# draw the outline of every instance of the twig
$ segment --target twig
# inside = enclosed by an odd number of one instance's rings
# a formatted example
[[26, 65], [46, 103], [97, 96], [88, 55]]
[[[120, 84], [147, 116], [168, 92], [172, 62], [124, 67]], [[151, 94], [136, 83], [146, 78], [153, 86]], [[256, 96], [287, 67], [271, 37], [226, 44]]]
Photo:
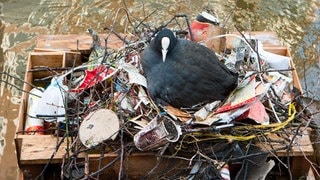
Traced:
[[95, 172], [92, 173], [88, 175], [88, 177], [93, 178], [97, 175], [103, 171], [107, 168], [114, 164], [114, 163], [120, 159], [120, 156], [118, 156], [115, 158], [110, 162]]
[[108, 30], [112, 32], [114, 34], [121, 40], [126, 44], [128, 45], [130, 43], [118, 33], [116, 31], [115, 32], [113, 28], [108, 27], [104, 27], [104, 30]]
[[231, 157], [230, 162], [233, 162], [241, 160], [248, 158], [262, 155], [269, 154], [271, 152], [276, 152], [282, 150], [284, 150], [288, 148], [288, 146], [284, 146], [286, 147], [282, 147], [274, 149], [267, 151], [263, 151], [258, 153], [254, 153], [239, 157], [232, 158]]
[[[146, 26], [147, 26], [147, 25], [143, 23], [143, 22], [156, 12], [157, 12], [157, 9], [152, 12], [147, 16], [145, 16], [145, 18], [141, 21], [140, 22], [136, 27], [135, 25], [135, 29], [136, 29], [142, 24]], [[144, 9], [144, 6], [143, 7]], [[144, 10], [144, 12], [145, 12], [145, 11]], [[148, 26], [148, 28], [149, 28], [149, 27]]]
[[50, 69], [52, 71], [60, 71], [69, 70], [72, 68], [70, 67], [56, 67], [40, 66], [36, 66], [31, 69], [27, 71], [30, 72], [35, 72], [48, 71]]
[[[269, 141], [269, 145], [272, 149], [273, 150], [269, 150], [266, 146], [265, 143], [268, 141], [262, 141], [260, 140], [262, 139], [258, 138], [259, 141], [264, 148], [264, 149], [268, 150], [269, 153], [274, 157], [286, 168], [288, 168], [286, 164], [283, 162], [282, 161], [277, 155], [277, 151], [287, 149], [291, 147], [288, 146], [286, 146], [282, 149], [277, 148], [279, 149], [277, 149], [273, 148], [273, 146], [269, 140], [268, 143]], [[263, 137], [266, 139], [266, 138], [264, 135]]]
[[[101, 168], [102, 160], [104, 157], [106, 145], [107, 144], [103, 143], [101, 145], [101, 151], [99, 160], [98, 165], [98, 169], [100, 169]], [[99, 177], [100, 173], [97, 174], [97, 179], [99, 179]]]
[[169, 143], [165, 144], [167, 145], [163, 145], [165, 146], [161, 149], [158, 157], [160, 157], [157, 161], [157, 163], [147, 174], [144, 178], [148, 178], [159, 166], [163, 161], [163, 158], [162, 158], [165, 151], [168, 147], [169, 145]]

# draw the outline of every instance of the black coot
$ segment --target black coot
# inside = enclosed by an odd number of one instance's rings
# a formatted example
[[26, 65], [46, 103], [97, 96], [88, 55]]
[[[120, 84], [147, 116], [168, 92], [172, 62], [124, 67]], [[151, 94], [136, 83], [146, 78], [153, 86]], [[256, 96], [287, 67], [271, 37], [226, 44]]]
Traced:
[[151, 42], [149, 46], [142, 52], [142, 67], [146, 76], [148, 84], [148, 88], [151, 96], [157, 104], [170, 105], [176, 107], [189, 107], [204, 102], [224, 99], [237, 85], [238, 74], [229, 70], [222, 62], [220, 62], [214, 52], [204, 46], [185, 39], [180, 39], [176, 38], [172, 31], [168, 29], [162, 29]]

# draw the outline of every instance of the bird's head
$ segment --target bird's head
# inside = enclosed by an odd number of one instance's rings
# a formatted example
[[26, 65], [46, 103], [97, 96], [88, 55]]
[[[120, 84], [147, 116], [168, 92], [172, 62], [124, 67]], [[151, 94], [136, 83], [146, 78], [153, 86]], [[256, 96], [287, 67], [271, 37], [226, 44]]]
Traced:
[[155, 46], [158, 51], [161, 52], [162, 56], [162, 59], [164, 63], [165, 61], [167, 56], [174, 47], [176, 45], [177, 41], [177, 40], [174, 34], [171, 30], [167, 29], [162, 29], [157, 35], [154, 40], [155, 40]]

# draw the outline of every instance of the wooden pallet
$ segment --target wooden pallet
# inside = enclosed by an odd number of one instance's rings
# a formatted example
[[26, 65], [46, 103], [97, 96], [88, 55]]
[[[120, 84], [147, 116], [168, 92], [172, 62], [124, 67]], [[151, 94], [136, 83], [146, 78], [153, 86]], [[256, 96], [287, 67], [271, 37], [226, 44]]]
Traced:
[[[41, 35], [39, 38], [34, 52], [30, 53], [28, 60], [25, 81], [34, 84], [44, 87], [47, 84], [38, 84], [33, 80], [46, 77], [49, 73], [41, 71], [32, 71], [35, 67], [42, 66], [46, 66], [50, 68], [72, 67], [75, 62], [76, 66], [81, 64], [81, 53], [89, 53], [92, 41], [90, 35]], [[66, 141], [61, 144], [60, 148], [56, 150], [56, 146], [58, 139], [52, 135], [29, 135], [22, 133], [24, 129], [26, 118], [26, 112], [28, 101], [28, 92], [32, 87], [26, 83], [23, 88], [27, 92], [23, 93], [19, 113], [19, 122], [17, 128], [17, 133], [15, 139], [16, 149], [19, 166], [25, 177], [28, 176], [33, 177], [39, 174], [39, 170], [33, 170], [42, 168], [53, 155], [52, 164], [59, 164], [63, 162], [66, 146]], [[134, 177], [138, 177], [150, 171], [157, 161], [157, 158], [152, 152], [140, 153], [131, 156], [128, 163], [131, 169], [129, 173]], [[280, 45], [280, 43], [275, 33], [265, 32], [254, 32], [263, 43], [266, 51], [286, 56], [291, 57], [289, 49]], [[296, 143], [301, 145], [305, 145], [303, 151], [308, 156], [313, 156], [313, 151], [312, 146], [307, 133], [302, 140]], [[98, 160], [100, 153], [92, 154], [85, 158], [90, 162], [90, 169], [94, 172], [98, 167]], [[123, 42], [114, 36], [110, 36], [108, 40], [108, 47], [116, 49], [122, 46]], [[292, 71], [293, 75], [294, 86], [302, 91], [302, 90], [293, 61], [290, 66], [295, 70]], [[302, 158], [301, 149], [294, 149], [289, 153], [292, 157]], [[110, 161], [118, 155], [106, 153], [104, 161]], [[118, 166], [117, 164], [106, 170], [104, 174], [110, 174], [110, 171], [117, 172]], [[281, 155], [285, 156], [288, 154], [284, 153]], [[169, 159], [166, 163], [170, 163]]]

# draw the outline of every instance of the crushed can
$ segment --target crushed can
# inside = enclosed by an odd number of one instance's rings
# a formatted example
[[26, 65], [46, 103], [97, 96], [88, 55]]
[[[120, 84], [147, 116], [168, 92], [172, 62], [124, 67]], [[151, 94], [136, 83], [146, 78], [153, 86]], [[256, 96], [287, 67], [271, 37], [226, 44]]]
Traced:
[[134, 141], [135, 145], [139, 150], [144, 151], [145, 151], [158, 148], [163, 146], [168, 143], [172, 142], [176, 142], [180, 138], [181, 132], [181, 127], [178, 125], [172, 120], [165, 116], [158, 116], [151, 121], [141, 130], [134, 136]]

